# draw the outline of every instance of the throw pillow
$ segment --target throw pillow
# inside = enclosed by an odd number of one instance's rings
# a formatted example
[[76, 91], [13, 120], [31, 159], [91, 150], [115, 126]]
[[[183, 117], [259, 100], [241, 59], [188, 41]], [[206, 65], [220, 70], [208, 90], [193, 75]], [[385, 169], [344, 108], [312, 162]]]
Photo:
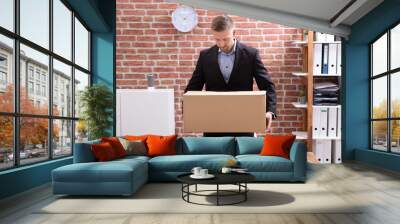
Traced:
[[96, 159], [96, 160], [101, 162], [104, 161], [109, 161], [117, 158], [117, 157], [114, 150], [109, 142], [105, 142], [97, 144], [92, 144], [91, 147], [91, 149]]
[[147, 142], [148, 152], [148, 156], [155, 157], [153, 156], [170, 155], [175, 155], [176, 153], [176, 146], [175, 148], [176, 143], [177, 135], [167, 136], [163, 136], [149, 135], [146, 141]]
[[124, 148], [120, 142], [117, 137], [103, 137], [101, 140], [101, 142], [106, 142], [110, 143], [110, 144], [114, 150], [117, 157], [120, 158], [126, 156], [126, 152]]
[[264, 139], [264, 144], [262, 149], [260, 155], [265, 156], [278, 156], [283, 157], [289, 159], [291, 147], [297, 136], [293, 135], [269, 135], [267, 134]]
[[124, 135], [124, 139], [131, 141], [142, 140], [140, 141], [146, 142], [146, 140], [148, 136], [149, 135], [142, 135], [138, 136], [130, 135], [126, 135], [125, 137]]
[[147, 150], [144, 142], [140, 140], [136, 140], [132, 141], [122, 138], [119, 138], [119, 139], [125, 150], [127, 155], [139, 155], [143, 156], [147, 155]]

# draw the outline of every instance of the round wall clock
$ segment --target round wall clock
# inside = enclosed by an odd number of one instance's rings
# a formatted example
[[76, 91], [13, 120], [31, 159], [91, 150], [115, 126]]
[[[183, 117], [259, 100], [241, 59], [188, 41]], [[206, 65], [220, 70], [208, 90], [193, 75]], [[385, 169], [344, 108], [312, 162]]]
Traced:
[[177, 30], [181, 32], [189, 32], [194, 29], [197, 25], [198, 21], [198, 17], [196, 11], [192, 8], [188, 6], [180, 6], [174, 10], [172, 14], [172, 23]]

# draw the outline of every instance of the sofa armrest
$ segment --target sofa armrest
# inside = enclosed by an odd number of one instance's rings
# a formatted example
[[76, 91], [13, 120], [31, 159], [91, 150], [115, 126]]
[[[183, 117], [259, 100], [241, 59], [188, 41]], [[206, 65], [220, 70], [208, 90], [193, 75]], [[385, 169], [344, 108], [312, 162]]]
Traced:
[[290, 159], [293, 163], [294, 168], [293, 173], [293, 177], [295, 181], [305, 181], [306, 177], [307, 161], [307, 151], [306, 144], [302, 141], [295, 141], [292, 146], [290, 152]]
[[91, 150], [91, 145], [96, 143], [98, 142], [90, 141], [92, 142], [88, 142], [76, 143], [74, 144], [73, 163], [78, 163], [95, 162], [96, 160]]

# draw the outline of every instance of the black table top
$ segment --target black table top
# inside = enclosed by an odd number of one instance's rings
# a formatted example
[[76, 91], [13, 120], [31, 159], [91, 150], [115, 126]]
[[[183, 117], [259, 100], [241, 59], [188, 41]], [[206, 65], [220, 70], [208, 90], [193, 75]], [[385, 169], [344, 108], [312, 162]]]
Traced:
[[186, 174], [178, 175], [177, 180], [183, 183], [190, 184], [227, 184], [246, 183], [251, 182], [255, 180], [254, 176], [248, 173], [225, 173], [227, 174], [219, 173], [214, 173], [212, 174], [216, 177], [209, 179], [194, 179], [189, 176], [193, 173], [188, 173]]

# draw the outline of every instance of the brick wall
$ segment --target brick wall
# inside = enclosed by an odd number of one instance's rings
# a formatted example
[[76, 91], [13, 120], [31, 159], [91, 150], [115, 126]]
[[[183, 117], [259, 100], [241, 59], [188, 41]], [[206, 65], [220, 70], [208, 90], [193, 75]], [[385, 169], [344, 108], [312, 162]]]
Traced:
[[[175, 92], [176, 133], [180, 135], [192, 135], [197, 133], [183, 133], [183, 124], [181, 106], [182, 95], [195, 67], [199, 53], [203, 49], [210, 47], [214, 44], [209, 28], [212, 18], [223, 13], [214, 11], [195, 8], [199, 22], [197, 27], [189, 33], [178, 32], [171, 23], [171, 15], [177, 4], [154, 0], [117, 0], [117, 37], [116, 56], [117, 88], [146, 88], [147, 82], [145, 76], [146, 72], [156, 74], [156, 88], [173, 88]], [[303, 130], [304, 120], [304, 110], [293, 108], [290, 102], [296, 102], [299, 91], [302, 87], [302, 78], [292, 76], [290, 72], [302, 70], [302, 50], [300, 46], [292, 43], [292, 40], [302, 40], [302, 30], [279, 25], [231, 15], [236, 25], [236, 38], [247, 45], [255, 47], [259, 50], [263, 62], [271, 75], [277, 89], [277, 113], [279, 117], [273, 124], [272, 133], [289, 133], [295, 130]]]

